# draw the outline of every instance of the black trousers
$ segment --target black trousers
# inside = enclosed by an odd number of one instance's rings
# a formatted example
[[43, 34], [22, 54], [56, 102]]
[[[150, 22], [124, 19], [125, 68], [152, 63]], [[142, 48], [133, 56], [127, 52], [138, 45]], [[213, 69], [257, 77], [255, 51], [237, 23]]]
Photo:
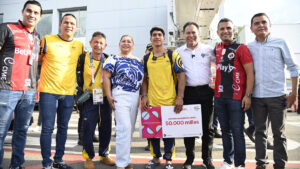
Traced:
[[[210, 161], [212, 158], [212, 151], [213, 145], [214, 131], [212, 126], [213, 118], [213, 96], [214, 92], [212, 88], [210, 88], [208, 85], [193, 87], [186, 86], [184, 94], [184, 105], [195, 104], [201, 104], [202, 118], [202, 126], [203, 130], [202, 143], [202, 157], [203, 161]], [[185, 137], [184, 140], [186, 151], [187, 160], [186, 160], [185, 164], [192, 164], [194, 160], [195, 156], [195, 137]]]

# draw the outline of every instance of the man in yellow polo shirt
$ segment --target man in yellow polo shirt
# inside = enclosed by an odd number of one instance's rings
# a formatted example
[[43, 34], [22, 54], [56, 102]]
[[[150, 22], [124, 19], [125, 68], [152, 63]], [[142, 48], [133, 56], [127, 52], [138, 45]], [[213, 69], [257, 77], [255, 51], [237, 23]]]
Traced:
[[[73, 38], [76, 31], [76, 17], [71, 14], [67, 14], [62, 17], [60, 24], [61, 33], [56, 35], [47, 35], [42, 39], [41, 48], [40, 62], [42, 62], [42, 66], [38, 90], [40, 93], [40, 110], [42, 117], [42, 130], [40, 138], [41, 152], [43, 159], [42, 163], [44, 169], [50, 169], [54, 168], [63, 169], [73, 169], [62, 161], [64, 153], [67, 136], [68, 123], [72, 113], [74, 100], [74, 96], [76, 84], [76, 69], [79, 57], [84, 51], [84, 47], [83, 43]], [[51, 158], [51, 143], [56, 114], [57, 112], [57, 123], [56, 146], [53, 165]]]
[[[165, 33], [163, 29], [158, 27], [153, 27], [150, 31], [150, 41], [152, 42], [153, 48], [152, 52], [148, 55], [145, 55], [143, 59], [144, 71], [144, 78], [142, 86], [142, 105], [141, 105], [144, 110], [147, 110], [148, 106], [168, 106], [175, 105], [174, 112], [179, 113], [182, 109], [185, 84], [185, 75], [183, 65], [180, 57], [177, 51], [169, 51], [165, 49], [163, 45], [165, 38]], [[160, 164], [160, 158], [162, 155], [160, 151], [160, 139], [156, 138], [150, 138], [150, 146], [151, 154], [153, 157], [145, 167], [147, 169], [151, 169], [155, 167]], [[164, 138], [164, 148], [165, 152], [163, 157], [166, 161], [164, 169], [173, 169], [172, 160], [175, 153], [175, 138]], [[176, 94], [176, 85], [175, 81], [176, 77], [172, 74], [174, 73], [177, 75], [178, 85], [178, 91]]]

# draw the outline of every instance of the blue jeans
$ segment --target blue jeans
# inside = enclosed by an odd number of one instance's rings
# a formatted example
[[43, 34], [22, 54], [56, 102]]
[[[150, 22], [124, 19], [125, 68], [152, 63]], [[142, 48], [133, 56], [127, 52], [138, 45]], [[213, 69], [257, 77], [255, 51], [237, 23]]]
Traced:
[[12, 119], [13, 111], [14, 113], [14, 126], [13, 131], [14, 129], [12, 140], [12, 154], [10, 167], [14, 168], [20, 166], [24, 163], [24, 150], [26, 143], [27, 132], [35, 103], [35, 91], [16, 91], [4, 90], [0, 89], [0, 169], [2, 164], [4, 152], [3, 147], [5, 138]]
[[215, 107], [213, 111], [214, 111], [213, 122], [212, 126], [214, 128], [212, 129], [217, 129], [218, 127], [219, 120], [218, 119], [218, 113], [215, 109]]
[[42, 163], [44, 167], [51, 165], [52, 161], [50, 158], [51, 156], [51, 147], [52, 133], [53, 133], [56, 114], [57, 112], [57, 123], [56, 146], [56, 150], [54, 158], [54, 161], [58, 162], [62, 161], [62, 158], [64, 154], [65, 146], [66, 141], [67, 137], [68, 124], [73, 110], [74, 96], [72, 95], [60, 95], [40, 92], [40, 112], [42, 116], [42, 130], [40, 138], [41, 152], [43, 159]]
[[251, 108], [246, 111], [246, 112], [248, 119], [249, 126], [248, 129], [250, 133], [254, 134], [255, 129], [252, 113], [252, 109]]
[[241, 100], [236, 100], [228, 98], [215, 98], [215, 108], [218, 113], [219, 120], [221, 128], [222, 133], [223, 151], [223, 155], [224, 161], [229, 164], [233, 164], [233, 160], [235, 165], [236, 166], [245, 166], [246, 151], [244, 133], [243, 134], [245, 115], [241, 105]]

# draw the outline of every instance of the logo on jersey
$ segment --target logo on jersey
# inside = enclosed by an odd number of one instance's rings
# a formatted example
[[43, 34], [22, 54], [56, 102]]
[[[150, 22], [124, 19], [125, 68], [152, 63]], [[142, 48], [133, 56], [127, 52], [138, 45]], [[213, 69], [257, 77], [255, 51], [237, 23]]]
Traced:
[[32, 54], [32, 51], [28, 49], [25, 49], [15, 48], [15, 54], [20, 54], [21, 55], [28, 56]]
[[10, 65], [14, 64], [14, 59], [10, 57], [6, 57], [4, 60], [4, 63], [5, 65], [12, 64]]
[[236, 72], [235, 77], [235, 82], [238, 84], [240, 84], [240, 73], [238, 72]]
[[15, 34], [16, 33], [23, 33], [23, 30], [15, 29], [17, 30], [13, 29], [12, 28], [12, 32]]
[[14, 59], [10, 57], [6, 57], [6, 59], [5, 57], [3, 61], [4, 65], [2, 66], [1, 79], [1, 80], [6, 81], [7, 80], [8, 66], [6, 65], [12, 65], [14, 63]]
[[25, 86], [27, 87], [31, 85], [31, 79], [25, 79], [24, 87]]
[[235, 54], [232, 52], [228, 54], [228, 59], [231, 60], [235, 57]]
[[238, 91], [240, 91], [240, 86], [238, 85], [233, 84], [232, 86], [233, 90]]
[[233, 70], [234, 68], [235, 70], [235, 67], [229, 64], [227, 65], [217, 64], [216, 69], [217, 67], [217, 71], [219, 69], [220, 70], [227, 73], [231, 73]]
[[233, 84], [232, 87], [234, 91], [240, 91], [241, 89], [239, 85], [241, 81], [240, 80], [240, 74], [241, 73], [237, 72], [235, 74], [235, 80], [236, 84]]
[[180, 57], [176, 59], [176, 65], [179, 67], [177, 68], [183, 69], [184, 67], [182, 63], [182, 59]]

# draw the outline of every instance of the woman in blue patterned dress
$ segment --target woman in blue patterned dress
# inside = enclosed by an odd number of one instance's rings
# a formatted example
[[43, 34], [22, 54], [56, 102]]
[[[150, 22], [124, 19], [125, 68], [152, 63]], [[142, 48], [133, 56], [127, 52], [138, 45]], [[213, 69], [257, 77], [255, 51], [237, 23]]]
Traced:
[[143, 77], [143, 66], [139, 58], [132, 56], [131, 52], [132, 52], [134, 45], [133, 38], [128, 35], [123, 35], [119, 43], [120, 53], [115, 55], [110, 56], [104, 63], [103, 73], [104, 87], [109, 103], [115, 113], [116, 125], [116, 163], [117, 169], [132, 169], [133, 167], [130, 156], [131, 142], [132, 135], [135, 128], [135, 124], [138, 110], [139, 96], [139, 90], [140, 90]]

